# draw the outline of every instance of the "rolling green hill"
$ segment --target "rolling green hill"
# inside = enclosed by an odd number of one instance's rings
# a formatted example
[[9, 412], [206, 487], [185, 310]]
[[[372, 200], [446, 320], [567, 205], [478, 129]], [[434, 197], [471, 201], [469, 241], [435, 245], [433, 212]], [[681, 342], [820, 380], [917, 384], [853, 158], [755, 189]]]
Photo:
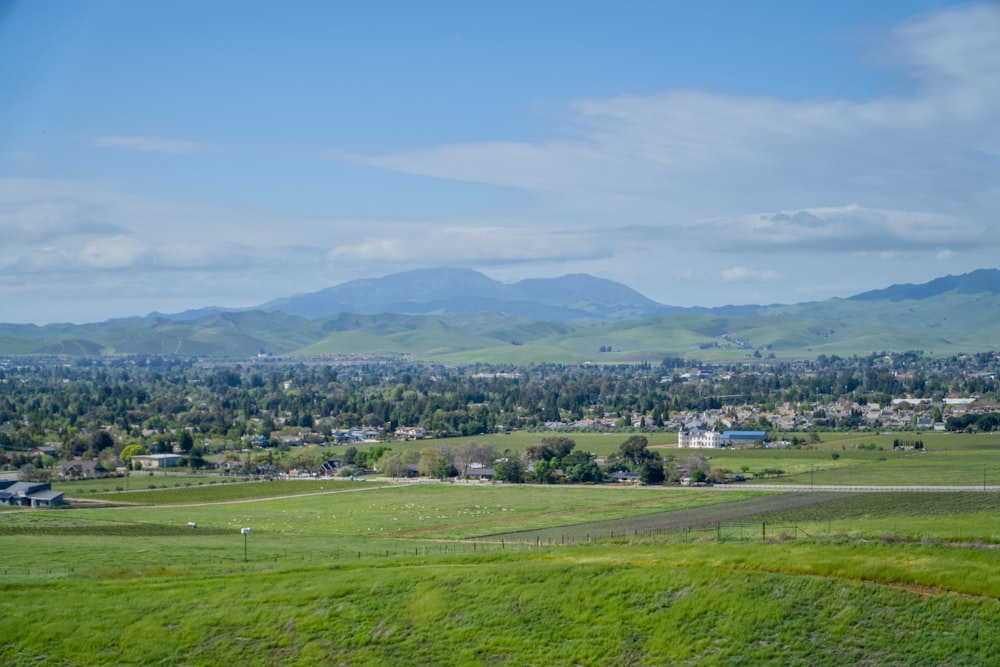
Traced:
[[191, 318], [148, 317], [120, 319], [82, 325], [56, 324], [45, 326], [0, 323], [0, 354], [92, 355], [164, 354], [240, 358], [263, 352], [294, 357], [361, 353], [406, 356], [452, 363], [489, 362], [501, 363], [657, 361], [669, 355], [722, 360], [765, 357], [808, 358], [822, 354], [861, 355], [883, 350], [921, 350], [932, 355], [995, 350], [1000, 339], [1000, 292], [987, 280], [996, 272], [978, 272], [967, 282], [958, 277], [927, 284], [932, 287], [904, 286], [849, 298], [796, 304], [699, 309], [638, 319], [573, 322], [544, 320], [494, 312], [478, 312], [452, 315], [387, 313], [373, 314], [340, 313], [317, 319], [275, 311], [210, 312]]

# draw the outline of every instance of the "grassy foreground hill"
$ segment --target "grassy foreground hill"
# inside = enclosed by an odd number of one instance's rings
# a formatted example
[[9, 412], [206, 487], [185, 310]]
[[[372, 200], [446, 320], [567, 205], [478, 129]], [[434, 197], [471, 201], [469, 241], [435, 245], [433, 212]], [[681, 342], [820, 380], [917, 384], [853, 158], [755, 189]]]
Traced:
[[[412, 484], [388, 485], [308, 480], [113, 494], [119, 501], [142, 499], [143, 505], [57, 511], [0, 513], [0, 660], [9, 665], [211, 665], [223, 663], [246, 665], [588, 665], [747, 664], [816, 665], [996, 664], [1000, 657], [1000, 579], [994, 570], [1000, 533], [995, 494], [890, 494], [778, 493], [732, 490]], [[921, 497], [941, 506], [933, 522], [907, 523], [905, 508], [921, 507]], [[751, 526], [791, 526], [797, 526], [762, 541]], [[601, 525], [617, 526], [615, 537], [595, 534]], [[744, 519], [718, 523], [738, 507]], [[966, 542], [970, 529], [980, 538]]]

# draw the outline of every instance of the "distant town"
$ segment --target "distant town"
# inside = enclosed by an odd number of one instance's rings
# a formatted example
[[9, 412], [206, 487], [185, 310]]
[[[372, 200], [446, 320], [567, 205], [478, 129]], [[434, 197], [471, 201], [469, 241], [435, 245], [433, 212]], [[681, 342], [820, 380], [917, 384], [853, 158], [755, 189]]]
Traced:
[[[1000, 425], [996, 377], [1000, 361], [995, 353], [930, 358], [919, 352], [890, 352], [855, 358], [821, 357], [814, 361], [709, 365], [671, 358], [659, 364], [491, 366], [452, 367], [365, 355], [294, 360], [262, 356], [226, 362], [167, 356], [106, 358], [8, 357], [0, 359], [0, 467], [13, 480], [29, 483], [104, 477], [129, 471], [179, 467], [256, 474], [365, 474], [390, 464], [393, 442], [456, 438], [454, 447], [439, 447], [448, 466], [438, 463], [437, 473], [468, 476], [470, 466], [492, 478], [502, 451], [485, 451], [457, 466], [453, 449], [461, 442], [494, 433], [536, 432], [540, 442], [571, 438], [573, 433], [605, 432], [626, 438], [640, 434], [687, 449], [808, 446], [823, 431], [841, 430], [909, 433], [906, 442], [927, 431], [992, 431]], [[591, 458], [605, 474], [637, 472], [641, 463]], [[412, 456], [394, 461], [412, 475], [427, 475], [433, 466]], [[533, 474], [535, 461], [526, 458], [523, 472]], [[49, 504], [54, 498], [43, 494], [35, 500]], [[29, 493], [16, 502], [34, 503]]]

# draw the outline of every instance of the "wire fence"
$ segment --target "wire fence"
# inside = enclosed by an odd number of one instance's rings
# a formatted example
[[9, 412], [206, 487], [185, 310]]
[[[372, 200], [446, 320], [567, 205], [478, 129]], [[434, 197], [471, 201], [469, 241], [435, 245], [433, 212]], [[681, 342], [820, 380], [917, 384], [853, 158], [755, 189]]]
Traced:
[[[796, 523], [777, 523], [761, 521], [720, 521], [677, 528], [642, 528], [599, 530], [584, 533], [578, 532], [565, 532], [558, 534], [551, 530], [529, 536], [512, 536], [504, 538], [506, 545], [529, 545], [537, 547], [572, 546], [605, 542], [616, 542], [636, 540], [674, 542], [702, 540], [713, 538], [717, 541], [751, 541], [784, 540], [801, 538], [812, 539], [816, 538]], [[481, 543], [484, 538], [470, 538], [465, 541], [477, 541]]]

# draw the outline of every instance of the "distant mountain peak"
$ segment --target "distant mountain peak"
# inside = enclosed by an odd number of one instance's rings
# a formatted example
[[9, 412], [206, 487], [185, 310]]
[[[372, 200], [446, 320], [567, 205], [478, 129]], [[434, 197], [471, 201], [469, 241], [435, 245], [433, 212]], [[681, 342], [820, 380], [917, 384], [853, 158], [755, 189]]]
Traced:
[[268, 302], [258, 308], [268, 311], [278, 311], [313, 318], [325, 317], [339, 312], [416, 314], [433, 313], [449, 315], [493, 312], [555, 321], [594, 320], [615, 320], [664, 314], [672, 310], [619, 283], [585, 274], [574, 274], [553, 278], [528, 279], [512, 284], [502, 283], [472, 269], [456, 268], [415, 269], [377, 278], [359, 279], [314, 292]]

